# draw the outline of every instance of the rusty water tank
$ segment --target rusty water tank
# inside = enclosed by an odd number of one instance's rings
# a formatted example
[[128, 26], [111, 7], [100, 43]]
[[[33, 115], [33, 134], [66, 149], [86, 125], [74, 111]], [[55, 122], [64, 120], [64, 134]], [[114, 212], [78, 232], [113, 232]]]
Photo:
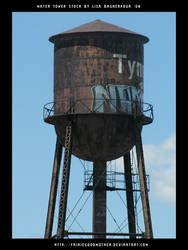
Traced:
[[100, 20], [96, 20], [67, 31], [53, 36], [49, 38], [50, 42], [54, 43], [54, 94], [53, 115], [49, 115], [46, 119], [46, 121], [55, 125], [55, 129], [58, 137], [64, 146], [66, 122], [70, 119], [74, 120], [72, 153], [79, 158], [90, 161], [102, 160], [106, 161], [118, 158], [123, 155], [135, 145], [134, 124], [135, 114], [142, 113], [143, 97], [143, 83], [144, 45], [149, 39], [145, 36], [136, 33], [112, 24], [104, 22]]

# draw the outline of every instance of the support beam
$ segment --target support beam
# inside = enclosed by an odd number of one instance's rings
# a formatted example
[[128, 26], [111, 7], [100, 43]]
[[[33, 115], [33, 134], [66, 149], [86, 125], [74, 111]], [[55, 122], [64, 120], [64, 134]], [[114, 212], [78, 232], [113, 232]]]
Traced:
[[62, 155], [62, 146], [57, 138], [56, 142], [56, 146], [54, 159], [52, 175], [50, 193], [48, 207], [47, 218], [46, 223], [45, 234], [44, 238], [50, 238], [52, 234], [53, 223], [54, 217], [55, 204], [56, 202], [57, 190], [59, 174], [60, 167]]
[[[68, 237], [68, 235], [97, 235], [98, 235], [98, 236], [102, 234], [105, 234], [103, 233], [99, 233], [85, 232], [66, 232]], [[108, 236], [130, 236], [130, 234], [128, 233], [104, 233]], [[143, 234], [139, 233], [138, 233], [133, 236], [136, 236], [143, 237]]]
[[137, 158], [138, 168], [140, 183], [141, 195], [143, 210], [144, 219], [145, 229], [145, 238], [149, 239], [152, 238], [153, 238], [152, 226], [150, 210], [148, 193], [147, 188], [147, 184], [145, 166], [144, 159], [142, 141], [141, 134], [141, 130], [137, 125], [135, 130], [136, 138], [136, 150]]
[[[95, 161], [93, 165], [93, 214], [93, 233], [97, 233], [92, 237], [95, 238], [106, 238], [106, 162], [104, 161]], [[98, 233], [104, 233], [102, 234], [96, 234]]]
[[133, 193], [132, 180], [131, 165], [130, 156], [130, 152], [127, 152], [124, 156], [124, 171], [126, 187], [126, 195], [127, 205], [128, 221], [130, 237], [130, 239], [135, 239], [136, 237], [136, 230], [135, 217], [134, 204]]
[[65, 143], [64, 156], [63, 168], [62, 179], [61, 190], [59, 206], [58, 224], [57, 231], [57, 238], [64, 238], [65, 224], [66, 214], [67, 202], [68, 196], [68, 192], [69, 178], [71, 161], [72, 145], [72, 124], [70, 121], [69, 123], [66, 127]]

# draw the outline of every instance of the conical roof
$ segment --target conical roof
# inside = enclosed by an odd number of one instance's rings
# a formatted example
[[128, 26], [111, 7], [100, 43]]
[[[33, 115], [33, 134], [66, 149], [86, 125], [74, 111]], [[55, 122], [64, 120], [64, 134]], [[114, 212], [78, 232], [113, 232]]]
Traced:
[[131, 34], [137, 36], [138, 36], [142, 39], [144, 43], [148, 42], [149, 40], [147, 37], [132, 31], [121, 27], [116, 25], [105, 22], [98, 19], [93, 21], [79, 26], [61, 33], [55, 35], [49, 38], [49, 39], [51, 42], [55, 42], [55, 39], [60, 36], [64, 36], [69, 34], [80, 33], [99, 32], [111, 32], [124, 33]]

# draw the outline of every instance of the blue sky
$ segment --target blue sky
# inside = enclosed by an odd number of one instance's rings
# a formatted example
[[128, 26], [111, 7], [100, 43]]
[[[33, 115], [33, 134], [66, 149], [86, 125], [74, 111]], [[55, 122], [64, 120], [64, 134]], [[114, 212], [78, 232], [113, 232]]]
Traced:
[[[53, 100], [53, 44], [48, 41], [49, 37], [56, 34], [94, 20], [99, 19], [131, 30], [149, 37], [150, 41], [145, 45], [144, 54], [144, 101], [154, 106], [154, 122], [150, 125], [144, 127], [142, 134], [146, 166], [147, 171], [150, 175], [150, 203], [153, 226], [154, 238], [176, 238], [175, 177], [175, 144], [176, 126], [175, 122], [176, 102], [176, 14], [172, 12], [45, 12], [13, 12], [12, 17], [12, 64], [13, 68], [12, 77], [12, 115], [13, 123], [12, 130], [13, 134], [12, 187], [12, 238], [42, 238], [44, 234], [53, 161], [55, 148], [56, 136], [54, 127], [43, 122], [43, 105]], [[83, 189], [83, 166], [78, 158], [72, 156], [69, 202], [69, 210], [73, 207], [75, 201], [81, 196]], [[91, 228], [91, 206], [92, 202], [91, 195], [82, 212], [78, 217], [79, 223], [86, 227]], [[116, 213], [113, 201], [110, 207], [114, 212], [114, 216], [120, 216], [117, 220], [126, 212], [124, 208]], [[120, 158], [116, 163], [119, 169], [123, 168]], [[107, 227], [114, 223], [109, 216]], [[89, 192], [84, 192], [84, 198], [87, 199]], [[112, 230], [115, 229], [116, 225], [112, 225]], [[115, 196], [114, 201], [120, 199]], [[109, 201], [112, 199], [109, 194]]]

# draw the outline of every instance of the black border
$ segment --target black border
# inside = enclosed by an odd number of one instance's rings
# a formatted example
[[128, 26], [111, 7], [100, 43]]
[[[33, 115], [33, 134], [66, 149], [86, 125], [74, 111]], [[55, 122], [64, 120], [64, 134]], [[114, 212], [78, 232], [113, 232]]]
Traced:
[[[7, 74], [10, 85], [6, 84], [7, 88], [6, 90], [9, 95], [7, 95], [6, 104], [8, 100], [8, 117], [7, 115], [7, 110], [2, 110], [6, 112], [5, 115], [10, 121], [10, 130], [7, 131], [6, 137], [10, 143], [10, 150], [8, 153], [6, 147], [2, 147], [7, 154], [5, 160], [9, 162], [10, 168], [7, 168], [8, 173], [6, 173], [8, 182], [8, 196], [7, 191], [2, 193], [6, 194], [4, 200], [8, 206], [6, 218], [9, 218], [4, 223], [6, 226], [5, 237], [2, 238], [8, 239], [8, 246], [9, 242], [13, 247], [23, 247], [24, 249], [28, 247], [41, 247], [58, 249], [64, 247], [71, 248], [86, 247], [98, 247], [95, 245], [90, 245], [78, 246], [78, 243], [101, 243], [103, 248], [105, 248], [104, 244], [107, 242], [112, 244], [107, 248], [122, 247], [127, 248], [123, 243], [133, 244], [129, 248], [142, 247], [133, 245], [136, 243], [143, 243], [148, 245], [143, 248], [163, 247], [179, 247], [184, 243], [186, 230], [185, 218], [186, 212], [182, 211], [186, 206], [186, 195], [182, 195], [187, 191], [182, 185], [186, 183], [185, 176], [186, 165], [183, 161], [182, 155], [185, 155], [183, 151], [184, 146], [181, 138], [184, 138], [186, 129], [182, 129], [183, 123], [186, 124], [182, 119], [187, 117], [184, 109], [187, 105], [181, 102], [187, 98], [182, 98], [182, 92], [186, 93], [187, 92], [181, 89], [186, 85], [186, 81], [181, 77], [187, 72], [183, 70], [182, 66], [186, 64], [183, 51], [183, 45], [186, 40], [185, 33], [186, 33], [185, 14], [182, 10], [186, 8], [185, 2], [181, 4], [176, 1], [160, 1], [131, 0], [96, 1], [96, 4], [119, 4], [123, 3], [132, 5], [135, 3], [141, 5], [141, 8], [119, 9], [92, 9], [94, 8], [86, 9], [65, 9], [43, 8], [36, 8], [36, 4], [68, 4], [77, 4], [92, 3], [88, 0], [83, 1], [77, 0], [78, 1], [72, 0], [67, 1], [63, 0], [33, 0], [26, 3], [19, 1], [11, 1], [11, 6], [8, 7], [8, 21], [9, 27], [7, 36], [10, 42], [7, 50], [9, 65]], [[177, 37], [176, 35], [177, 47], [176, 55], [177, 57], [177, 83], [176, 88], [177, 92], [176, 99], [176, 111], [177, 139], [176, 143], [177, 147], [176, 185], [177, 189], [176, 198], [176, 239], [155, 239], [149, 240], [139, 239], [135, 240], [119, 239], [108, 240], [68, 239], [63, 240], [33, 239], [12, 239], [12, 161], [11, 157], [12, 153], [12, 90], [12, 75], [9, 73], [12, 72], [12, 12], [65, 12], [74, 11], [79, 12], [88, 11], [97, 12], [101, 11], [114, 12], [137, 12], [176, 12]], [[184, 205], [181, 204], [182, 200], [181, 198], [185, 198]], [[3, 122], [5, 125], [7, 130], [7, 123]], [[181, 118], [181, 122], [179, 125], [178, 122]], [[181, 142], [181, 148], [178, 146]], [[66, 244], [64, 246], [60, 244], [62, 243]], [[72, 245], [74, 242], [76, 245]]]
[[[172, 11], [176, 11], [181, 7], [185, 7], [185, 4], [181, 4], [183, 5], [178, 7], [177, 2], [173, 1], [170, 3], [166, 1], [157, 1], [135, 0], [100, 0], [96, 1], [84, 0], [68, 0], [70, 1], [62, 0], [31, 0], [30, 2], [24, 3], [23, 2], [23, 1], [18, 0], [20, 1], [15, 1], [11, 2], [11, 11], [32, 11], [47, 12], [51, 11], [56, 12], [73, 11], [78, 12], [87, 11], [98, 12], [102, 11], [103, 12], [108, 11], [106, 12], [129, 11], [148, 11], [153, 12], [151, 11], [157, 12], [161, 11], [162, 12], [166, 11], [170, 12]], [[131, 5], [131, 8], [104, 8], [104, 5], [116, 5], [118, 4]], [[55, 8], [52, 6], [57, 4], [60, 5], [66, 5], [66, 8]], [[72, 5], [81, 5], [81, 8], [69, 7]], [[82, 5], [89, 4], [90, 8], [85, 9]], [[37, 5], [44, 5], [44, 8], [38, 8]], [[101, 5], [101, 8], [95, 8], [94, 5]], [[135, 6], [140, 4], [140, 8]], [[48, 4], [51, 7], [47, 7]]]

